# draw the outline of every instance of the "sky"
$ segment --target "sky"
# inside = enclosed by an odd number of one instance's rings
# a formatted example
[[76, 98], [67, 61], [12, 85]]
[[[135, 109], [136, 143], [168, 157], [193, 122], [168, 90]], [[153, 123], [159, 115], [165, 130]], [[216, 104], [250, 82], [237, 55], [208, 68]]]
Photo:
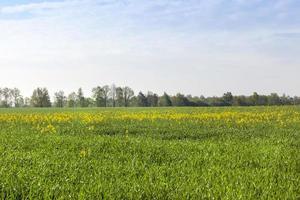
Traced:
[[0, 87], [19, 87], [24, 95], [30, 95], [35, 87], [47, 87], [51, 93], [62, 90], [68, 93], [82, 87], [87, 95], [97, 85], [115, 84], [123, 86], [128, 85], [136, 91], [176, 94], [178, 92], [195, 95], [219, 96], [228, 91], [238, 95], [249, 95], [255, 91], [262, 94], [276, 93], [300, 96], [300, 0], [294, 0], [105, 0], [0, 0]]

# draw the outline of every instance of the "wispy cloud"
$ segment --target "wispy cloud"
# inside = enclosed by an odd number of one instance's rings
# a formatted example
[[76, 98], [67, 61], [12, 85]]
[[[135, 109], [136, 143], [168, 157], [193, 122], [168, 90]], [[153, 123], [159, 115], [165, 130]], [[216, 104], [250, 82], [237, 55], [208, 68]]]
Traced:
[[288, 39], [300, 39], [300, 31], [292, 31], [288, 32], [283, 32], [275, 33], [274, 36], [276, 37]]
[[26, 12], [33, 12], [46, 9], [48, 10], [55, 9], [60, 9], [74, 4], [78, 4], [79, 1], [62, 1], [58, 2], [45, 2], [35, 3], [23, 4], [11, 6], [6, 6], [1, 8], [0, 11], [1, 13], [6, 14], [12, 14]]
[[[299, 19], [300, 7], [298, 0], [277, 0], [271, 1], [255, 0], [251, 1], [245, 0], [141, 0], [63, 0], [37, 2], [32, 0], [28, 0], [29, 3], [10, 4], [0, 7], [0, 65], [22, 70], [29, 69], [25, 77], [21, 76], [14, 79], [0, 79], [0, 85], [6, 82], [21, 83], [26, 79], [35, 80], [31, 74], [46, 73], [54, 76], [61, 70], [61, 81], [53, 81], [53, 89], [67, 82], [76, 83], [84, 73], [86, 78], [81, 80], [80, 84], [97, 84], [100, 78], [104, 83], [117, 82], [137, 86], [136, 90], [142, 90], [142, 87], [157, 91], [167, 90], [173, 92], [172, 88], [178, 88], [184, 92], [197, 94], [207, 91], [216, 95], [222, 93], [223, 89], [244, 92], [250, 88], [241, 77], [261, 78], [261, 72], [268, 71], [274, 72], [274, 78], [284, 74], [288, 77], [295, 76], [295, 70], [300, 63], [298, 56], [299, 50], [299, 31], [300, 23]], [[269, 90], [284, 87], [278, 84], [272, 85], [277, 80], [271, 79], [264, 89]], [[248, 82], [254, 89], [260, 85], [249, 78]], [[283, 81], [287, 87], [291, 80], [287, 78]], [[284, 65], [286, 70], [281, 73], [279, 68]], [[22, 20], [25, 14], [31, 15], [26, 20]], [[158, 83], [152, 82], [154, 76]], [[244, 91], [239, 90], [244, 85]], [[221, 82], [228, 82], [227, 86]], [[37, 85], [32, 81], [32, 86]], [[293, 89], [291, 93], [297, 90]]]
[[37, 12], [42, 13], [39, 11], [49, 11], [59, 9], [73, 9], [77, 7], [77, 9], [81, 7], [82, 6], [86, 7], [87, 6], [101, 6], [114, 4], [121, 1], [115, 0], [65, 0], [61, 1], [47, 1], [32, 3], [23, 4], [19, 4], [7, 6], [0, 7], [0, 13], [5, 14], [6, 14], [27, 13], [25, 12], [33, 13]]

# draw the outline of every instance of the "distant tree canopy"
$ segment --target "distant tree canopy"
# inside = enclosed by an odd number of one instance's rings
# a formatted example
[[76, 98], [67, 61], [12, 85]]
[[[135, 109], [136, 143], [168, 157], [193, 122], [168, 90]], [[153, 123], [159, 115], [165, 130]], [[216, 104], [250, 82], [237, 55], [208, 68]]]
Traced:
[[11, 88], [0, 88], [0, 107], [20, 107], [24, 106], [24, 100], [19, 89], [15, 88], [9, 89]]
[[172, 106], [172, 102], [170, 96], [165, 92], [159, 99], [159, 106], [166, 107]]
[[58, 92], [57, 92], [54, 94], [55, 98], [54, 96], [55, 101], [54, 99], [55, 102], [54, 103], [55, 107], [65, 107], [67, 104], [67, 97], [65, 95], [64, 91], [60, 91]]
[[51, 107], [51, 103], [49, 94], [47, 89], [45, 88], [38, 88], [34, 90], [32, 95], [31, 98], [30, 103], [32, 107]]
[[220, 97], [210, 97], [186, 95], [179, 93], [172, 95], [165, 93], [161, 96], [150, 91], [146, 93], [140, 92], [135, 96], [134, 92], [129, 86], [121, 87], [114, 85], [110, 86], [107, 85], [94, 87], [91, 91], [92, 93], [91, 97], [84, 96], [83, 88], [79, 88], [76, 92], [71, 92], [70, 94], [66, 95], [64, 91], [55, 92], [53, 98], [53, 104], [52, 102], [47, 88], [38, 88], [34, 90], [31, 97], [23, 97], [19, 89], [15, 88], [0, 88], [0, 107], [4, 108], [15, 107], [94, 107], [159, 107], [167, 107], [174, 106], [178, 107], [185, 106], [203, 107], [214, 106], [258, 106], [293, 105], [300, 105], [300, 97], [292, 97], [284, 95], [280, 96], [276, 93], [272, 93], [269, 95], [261, 95], [255, 92], [249, 96], [239, 95], [241, 96], [235, 96], [230, 92], [226, 92]]

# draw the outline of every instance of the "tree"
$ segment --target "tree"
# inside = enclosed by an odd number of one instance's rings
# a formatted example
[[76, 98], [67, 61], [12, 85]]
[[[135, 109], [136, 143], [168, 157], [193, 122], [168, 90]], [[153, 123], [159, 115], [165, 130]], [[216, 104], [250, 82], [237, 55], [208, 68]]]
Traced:
[[103, 92], [104, 104], [106, 108], [108, 105], [108, 100], [110, 91], [110, 87], [108, 85], [104, 85], [106, 86], [103, 86]]
[[2, 98], [1, 106], [6, 108], [11, 107], [12, 107], [12, 94], [10, 89], [8, 88], [3, 88], [1, 92], [2, 92], [2, 94], [3, 100]]
[[137, 96], [133, 96], [130, 100], [129, 105], [131, 107], [138, 107], [138, 101]]
[[159, 98], [157, 94], [153, 94], [155, 93], [149, 91], [147, 95], [147, 98], [148, 106], [152, 107], [156, 107], [158, 106], [158, 102]]
[[293, 105], [293, 98], [291, 98], [291, 97], [284, 94], [282, 95], [284, 96], [280, 97], [280, 101], [281, 105]]
[[225, 102], [224, 101], [223, 97], [219, 98], [220, 97], [215, 97], [216, 96], [212, 97], [208, 97], [206, 98], [206, 102], [211, 106], [226, 106]]
[[43, 98], [43, 102], [42, 100], [43, 104], [42, 103], [43, 107], [51, 107], [51, 105], [50, 96], [48, 91], [47, 88], [43, 88], [42, 90]]
[[148, 105], [147, 99], [145, 95], [141, 92], [140, 91], [137, 97], [137, 103], [139, 107], [147, 107]]
[[55, 105], [56, 107], [60, 107], [61, 108], [65, 106], [66, 104], [67, 99], [63, 91], [58, 91], [60, 92], [56, 92], [55, 95]]
[[1, 87], [0, 89], [0, 106], [2, 106], [3, 95], [3, 91]]
[[34, 90], [31, 98], [31, 105], [34, 107], [51, 107], [51, 103], [49, 94], [47, 89], [45, 88], [38, 88]]
[[112, 84], [110, 90], [110, 95], [112, 102], [112, 106], [115, 107], [116, 105], [116, 88], [115, 84]]
[[134, 96], [134, 92], [130, 87], [126, 86], [123, 88], [123, 90], [124, 106], [127, 107], [129, 106], [131, 98]]
[[104, 89], [102, 87], [98, 86], [92, 89], [92, 94], [93, 94], [92, 96], [95, 102], [95, 104], [97, 107], [101, 107], [106, 106], [106, 102], [104, 93]]
[[260, 104], [259, 99], [260, 101], [260, 97], [257, 92], [254, 92], [252, 96], [250, 96], [250, 97], [252, 104], [253, 105], [258, 106]]
[[203, 95], [199, 97], [197, 96], [187, 95], [186, 98], [188, 99], [189, 103], [190, 106], [205, 107], [209, 106], [209, 104], [208, 104], [206, 99]]
[[74, 92], [73, 92], [69, 94], [67, 100], [67, 106], [70, 107], [76, 107], [77, 98], [77, 94]]
[[43, 98], [42, 90], [41, 88], [37, 88], [36, 91], [35, 89], [31, 97], [30, 104], [34, 107], [42, 107], [43, 103], [42, 104]]
[[124, 103], [124, 99], [123, 90], [121, 87], [117, 87], [116, 90], [116, 102], [117, 106], [122, 107]]
[[24, 102], [24, 107], [30, 107], [31, 103], [31, 98], [27, 97], [25, 97]]
[[281, 105], [281, 101], [280, 98], [277, 93], [270, 93], [272, 94], [268, 97], [268, 101], [269, 105]]
[[88, 97], [86, 98], [85, 99], [85, 107], [93, 107], [94, 105], [94, 100], [92, 98]]
[[18, 88], [14, 88], [11, 90], [11, 94], [13, 99], [13, 103], [15, 107], [21, 107], [24, 103], [24, 101], [20, 91]]
[[300, 105], [300, 97], [295, 96], [293, 99], [293, 104], [296, 105]]
[[172, 98], [173, 99], [172, 101], [172, 105], [175, 106], [189, 106], [190, 104], [189, 100], [182, 94], [178, 93], [177, 95]]
[[248, 98], [244, 96], [235, 96], [233, 101], [233, 105], [236, 106], [248, 106], [252, 104], [251, 100], [248, 100]]
[[[149, 91], [146, 95], [141, 92], [135, 96], [133, 91], [129, 86], [121, 87], [116, 87], [114, 84], [110, 86], [106, 85], [102, 87], [98, 86], [92, 89], [92, 97], [85, 97], [81, 88], [79, 88], [77, 93], [73, 92], [66, 97], [63, 91], [61, 91], [54, 93], [54, 106], [58, 107], [62, 107], [66, 106], [71, 107], [84, 107], [95, 106], [99, 107], [116, 106], [140, 106], [144, 107], [148, 106], [152, 107], [161, 106], [252, 106], [275, 105], [300, 105], [300, 97], [292, 97], [284, 94], [280, 96], [276, 93], [272, 93], [269, 95], [260, 95], [255, 92], [249, 96], [233, 96], [231, 92], [224, 93], [221, 97], [214, 96], [210, 97], [186, 95], [179, 93], [174, 96], [169, 96], [166, 92], [161, 96]], [[40, 107], [50, 107], [51, 103], [48, 91], [46, 88], [38, 88], [34, 90], [31, 98], [25, 97], [23, 98], [19, 89], [17, 88], [0, 88], [0, 107], [25, 107], [29, 106]]]
[[77, 94], [77, 100], [76, 98], [77, 102], [77, 105], [81, 107], [86, 107], [85, 97], [84, 96], [82, 88], [79, 88]]
[[233, 96], [231, 92], [228, 92], [223, 95], [223, 99], [225, 106], [232, 106], [233, 104]]
[[172, 102], [170, 96], [165, 92], [159, 99], [159, 105], [165, 107], [172, 106]]

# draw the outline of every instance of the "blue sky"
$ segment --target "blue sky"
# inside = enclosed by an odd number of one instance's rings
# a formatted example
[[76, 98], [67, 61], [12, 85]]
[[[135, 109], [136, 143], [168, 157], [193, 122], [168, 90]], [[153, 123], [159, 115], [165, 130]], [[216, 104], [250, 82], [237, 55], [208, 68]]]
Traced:
[[19, 87], [25, 95], [29, 95], [35, 86], [46, 86], [53, 92], [62, 89], [69, 93], [82, 85], [87, 94], [93, 86], [106, 84], [129, 85], [138, 92], [149, 90], [161, 93], [165, 91], [172, 94], [179, 92], [196, 95], [221, 95], [228, 90], [236, 94], [250, 94], [254, 91], [265, 94], [273, 92], [284, 93], [291, 95], [300, 95], [300, 80], [298, 76], [300, 72], [300, 0], [182, 0], [60, 0], [52, 1], [30, 0], [1, 0], [0, 5], [0, 66], [1, 74], [5, 74], [0, 80], [0, 86]]

